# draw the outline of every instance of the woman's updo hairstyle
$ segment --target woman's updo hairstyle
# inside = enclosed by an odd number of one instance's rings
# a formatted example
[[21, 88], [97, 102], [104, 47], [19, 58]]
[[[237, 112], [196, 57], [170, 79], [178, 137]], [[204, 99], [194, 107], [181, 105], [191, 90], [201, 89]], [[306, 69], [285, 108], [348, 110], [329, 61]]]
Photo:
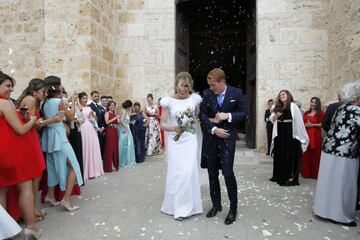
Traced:
[[126, 100], [122, 103], [122, 107], [125, 109], [130, 108], [132, 106], [132, 102], [130, 100]]

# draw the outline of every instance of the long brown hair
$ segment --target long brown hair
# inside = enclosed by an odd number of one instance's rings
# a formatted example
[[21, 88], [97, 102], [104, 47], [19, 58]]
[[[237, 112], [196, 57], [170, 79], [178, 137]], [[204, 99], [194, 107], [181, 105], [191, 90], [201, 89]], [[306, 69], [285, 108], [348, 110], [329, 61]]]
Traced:
[[[19, 107], [23, 99], [27, 96], [33, 96], [34, 92], [35, 92], [41, 89], [45, 88], [45, 92], [47, 89], [47, 85], [43, 80], [38, 78], [34, 78], [29, 82], [28, 86], [22, 93], [17, 100], [17, 107]], [[40, 103], [37, 99], [37, 104], [40, 105]]]
[[315, 100], [317, 105], [316, 108], [316, 115], [318, 115], [318, 117], [321, 113], [321, 102], [320, 98], [316, 97], [312, 97], [310, 101], [310, 107], [308, 111], [307, 112], [309, 115], [311, 112], [311, 103], [314, 98]]
[[[278, 95], [276, 101], [277, 102], [274, 110], [276, 112], [282, 112], [282, 110], [286, 108], [290, 108], [290, 103], [294, 101], [293, 98], [292, 94], [287, 90], [281, 90]], [[283, 91], [284, 92], [286, 93], [288, 97], [285, 103], [283, 103], [280, 99], [280, 95]]]

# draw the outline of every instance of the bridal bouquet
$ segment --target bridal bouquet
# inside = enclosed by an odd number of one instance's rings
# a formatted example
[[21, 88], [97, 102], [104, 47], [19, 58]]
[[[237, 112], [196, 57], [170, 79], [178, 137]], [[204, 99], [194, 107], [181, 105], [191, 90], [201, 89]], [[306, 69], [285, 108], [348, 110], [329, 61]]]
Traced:
[[198, 119], [195, 118], [194, 109], [190, 107], [188, 107], [188, 108], [182, 111], [179, 111], [176, 115], [177, 123], [179, 128], [180, 126], [181, 130], [181, 133], [177, 133], [175, 137], [173, 139], [174, 141], [178, 141], [183, 132], [189, 132], [193, 134], [195, 134], [197, 130], [196, 127], [196, 123], [198, 123]]

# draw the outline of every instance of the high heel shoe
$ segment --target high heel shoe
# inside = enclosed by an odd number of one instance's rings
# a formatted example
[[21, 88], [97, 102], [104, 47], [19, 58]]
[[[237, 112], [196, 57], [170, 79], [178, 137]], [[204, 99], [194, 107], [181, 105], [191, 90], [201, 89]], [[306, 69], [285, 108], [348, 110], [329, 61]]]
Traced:
[[37, 232], [33, 230], [26, 228], [24, 230], [24, 234], [25, 240], [39, 239], [41, 236], [41, 235], [40, 231]]
[[79, 206], [75, 206], [75, 205], [72, 206], [68, 203], [70, 202], [68, 202], [63, 199], [62, 201], [61, 199], [61, 204], [60, 202], [62, 208], [65, 210], [69, 211], [70, 212], [74, 211], [80, 208]]
[[46, 215], [46, 213], [37, 211], [36, 209], [35, 211], [35, 215], [36, 219], [38, 222], [44, 220]]
[[45, 202], [46, 203], [47, 203], [53, 206], [57, 206], [61, 203], [58, 201], [57, 201], [54, 199], [47, 196], [46, 196], [44, 200]]

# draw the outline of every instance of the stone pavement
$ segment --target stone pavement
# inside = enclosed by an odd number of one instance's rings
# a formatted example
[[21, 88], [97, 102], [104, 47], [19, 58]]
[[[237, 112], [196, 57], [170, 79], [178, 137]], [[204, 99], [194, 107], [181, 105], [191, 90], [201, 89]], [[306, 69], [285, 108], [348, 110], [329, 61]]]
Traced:
[[[236, 153], [235, 170], [238, 182], [239, 201], [238, 218], [237, 222], [229, 226], [223, 224], [229, 205], [223, 178], [221, 176], [223, 209], [215, 218], [207, 219], [204, 214], [195, 216], [182, 221], [177, 221], [159, 211], [163, 196], [166, 173], [165, 154], [147, 158], [145, 163], [139, 164], [131, 168], [123, 169], [116, 173], [111, 173], [93, 180], [87, 181], [83, 188], [81, 197], [74, 197], [74, 202], [81, 205], [81, 209], [72, 213], [62, 211], [58, 208], [50, 207], [46, 208], [47, 218], [38, 225], [43, 231], [43, 239], [53, 240], [76, 239], [89, 239], [162, 240], [214, 240], [229, 239], [238, 240], [287, 239], [312, 239], [321, 240], [360, 239], [360, 227], [350, 228], [320, 220], [314, 216], [311, 209], [314, 196], [315, 180], [300, 179], [301, 185], [296, 187], [281, 187], [269, 181], [272, 170], [272, 163], [271, 158], [251, 150], [239, 148]], [[211, 205], [208, 187], [204, 185], [202, 189], [204, 211], [210, 210]]]

